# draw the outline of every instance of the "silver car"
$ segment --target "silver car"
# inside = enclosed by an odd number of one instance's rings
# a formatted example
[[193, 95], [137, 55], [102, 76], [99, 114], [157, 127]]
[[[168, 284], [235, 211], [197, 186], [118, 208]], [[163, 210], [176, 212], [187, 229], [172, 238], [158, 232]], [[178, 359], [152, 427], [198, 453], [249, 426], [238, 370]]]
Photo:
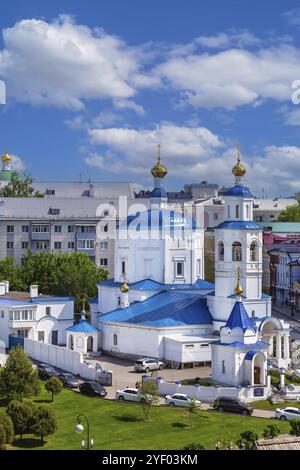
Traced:
[[288, 408], [280, 409], [276, 409], [275, 413], [275, 417], [278, 419], [283, 420], [300, 419], [300, 409], [293, 407], [286, 407]]
[[201, 406], [201, 402], [199, 400], [195, 399], [192, 398], [185, 394], [175, 393], [177, 394], [171, 395], [173, 396], [167, 395], [165, 397], [165, 404], [172, 407], [172, 406], [187, 407], [193, 402], [199, 407]]
[[156, 370], [162, 370], [164, 366], [163, 362], [160, 361], [156, 359], [146, 358], [141, 358], [143, 359], [138, 359], [135, 364], [135, 371], [138, 372], [148, 372]]

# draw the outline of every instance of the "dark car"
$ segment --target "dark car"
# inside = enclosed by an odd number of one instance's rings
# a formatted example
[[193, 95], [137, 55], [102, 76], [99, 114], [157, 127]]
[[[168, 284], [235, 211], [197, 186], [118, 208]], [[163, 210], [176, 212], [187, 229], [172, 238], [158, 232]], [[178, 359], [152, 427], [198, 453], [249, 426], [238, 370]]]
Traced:
[[224, 411], [226, 412], [237, 413], [245, 415], [251, 415], [253, 412], [253, 408], [241, 402], [239, 399], [227, 397], [218, 397], [213, 404], [213, 408], [214, 408], [218, 411], [222, 412]]
[[50, 378], [51, 377], [59, 377], [59, 372], [54, 369], [51, 365], [41, 363], [37, 365], [38, 373], [39, 377], [42, 379], [46, 380]]
[[67, 373], [61, 373], [59, 374], [59, 378], [62, 382], [65, 387], [70, 388], [78, 388], [79, 384], [79, 382], [78, 380], [73, 374], [69, 373], [65, 372]]
[[84, 382], [79, 385], [79, 387], [80, 393], [86, 395], [90, 396], [103, 398], [107, 395], [107, 391], [106, 390], [103, 386], [96, 382]]

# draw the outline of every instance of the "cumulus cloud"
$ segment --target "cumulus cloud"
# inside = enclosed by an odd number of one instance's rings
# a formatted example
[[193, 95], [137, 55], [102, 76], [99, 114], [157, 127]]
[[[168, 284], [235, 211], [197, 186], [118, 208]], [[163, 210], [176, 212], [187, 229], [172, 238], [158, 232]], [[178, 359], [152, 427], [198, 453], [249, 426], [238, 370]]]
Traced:
[[11, 166], [13, 171], [15, 171], [19, 173], [23, 173], [26, 169], [27, 168], [25, 164], [21, 158], [19, 156], [15, 155], [11, 155], [12, 162]]
[[102, 99], [109, 98], [114, 99], [127, 100], [135, 94], [137, 81], [144, 86], [149, 85], [140, 70], [142, 59], [142, 53], [138, 48], [130, 47], [120, 38], [107, 34], [99, 28], [92, 29], [78, 24], [69, 16], [62, 16], [51, 22], [34, 19], [28, 19], [17, 22], [13, 27], [5, 29], [3, 33], [4, 48], [0, 53], [0, 75], [6, 82], [8, 95], [19, 101], [39, 105], [50, 105], [78, 110], [84, 108], [84, 101], [90, 99]]

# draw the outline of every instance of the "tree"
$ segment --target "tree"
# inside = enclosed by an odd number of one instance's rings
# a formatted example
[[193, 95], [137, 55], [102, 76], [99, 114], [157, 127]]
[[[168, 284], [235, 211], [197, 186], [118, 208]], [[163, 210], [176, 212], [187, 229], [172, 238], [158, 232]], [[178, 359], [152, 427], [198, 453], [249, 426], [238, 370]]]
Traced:
[[272, 439], [280, 434], [280, 429], [274, 424], [270, 425], [269, 425], [264, 429], [263, 433], [263, 437], [266, 439]]
[[30, 433], [33, 422], [33, 417], [35, 406], [31, 400], [26, 399], [21, 402], [16, 400], [10, 402], [6, 411], [10, 417], [12, 421], [14, 429], [15, 434], [20, 435], [20, 439], [22, 440], [24, 434]]
[[52, 403], [54, 400], [54, 395], [56, 395], [60, 393], [62, 391], [63, 387], [62, 381], [57, 377], [51, 377], [46, 381], [45, 385], [45, 389], [52, 394]]
[[0, 376], [0, 393], [8, 398], [8, 400], [14, 399], [21, 400], [29, 397], [38, 395], [40, 391], [40, 384], [37, 370], [33, 368], [32, 362], [21, 347], [12, 348], [10, 352], [5, 365]]
[[0, 260], [0, 278], [9, 281], [11, 291], [12, 290], [17, 290], [15, 291], [25, 290], [26, 286], [24, 284], [22, 277], [22, 267], [18, 266], [13, 258], [4, 258]]
[[298, 203], [295, 205], [289, 206], [282, 210], [279, 215], [277, 220], [281, 222], [300, 222], [300, 202], [298, 199]]
[[24, 198], [32, 197], [44, 197], [44, 194], [37, 191], [31, 186], [33, 182], [32, 178], [29, 176], [25, 178], [21, 179], [16, 172], [13, 172], [11, 176], [10, 182], [6, 185], [0, 190], [0, 197], [26, 197]]
[[140, 385], [139, 390], [140, 402], [143, 410], [144, 418], [145, 420], [149, 420], [149, 415], [151, 406], [157, 404], [159, 401], [158, 389], [156, 384], [155, 381], [150, 379], [151, 380], [144, 380]]
[[2, 448], [7, 444], [11, 444], [13, 441], [14, 437], [14, 433], [13, 424], [11, 419], [4, 411], [0, 411], [0, 447], [3, 447]]
[[299, 437], [300, 435], [300, 420], [294, 419], [293, 419], [289, 421], [291, 428], [290, 433], [291, 435]]
[[255, 442], [258, 438], [257, 434], [250, 430], [249, 431], [245, 431], [240, 434], [240, 438], [238, 439], [237, 444], [238, 448], [242, 450], [253, 450], [255, 443]]
[[197, 414], [200, 409], [200, 405], [201, 406], [195, 399], [192, 399], [188, 405], [186, 413], [189, 417], [190, 423], [191, 428], [192, 426], [192, 420], [193, 416]]
[[39, 436], [41, 440], [41, 444], [43, 445], [45, 437], [49, 435], [54, 434], [57, 429], [57, 421], [56, 416], [53, 409], [48, 405], [41, 405], [37, 406], [34, 412], [33, 417], [33, 423], [32, 430], [33, 434]]
[[205, 446], [202, 444], [198, 442], [195, 441], [190, 444], [189, 444], [182, 449], [185, 451], [192, 451], [201, 450], [205, 450]]

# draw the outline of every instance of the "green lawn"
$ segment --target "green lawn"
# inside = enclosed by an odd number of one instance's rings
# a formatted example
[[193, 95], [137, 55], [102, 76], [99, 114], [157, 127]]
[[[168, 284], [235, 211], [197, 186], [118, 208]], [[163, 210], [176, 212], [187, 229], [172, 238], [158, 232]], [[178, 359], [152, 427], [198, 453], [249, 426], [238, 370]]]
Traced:
[[300, 403], [298, 403], [294, 401], [286, 401], [279, 403], [272, 404], [267, 400], [259, 400], [251, 403], [250, 404], [253, 408], [271, 410], [275, 410], [278, 408], [293, 407], [300, 408]]
[[[108, 400], [104, 400], [85, 397], [71, 391], [65, 390], [55, 398], [54, 406], [58, 419], [58, 431], [53, 435], [46, 438], [46, 443], [41, 449], [80, 449], [83, 436], [75, 433], [76, 418], [79, 413], [86, 413], [90, 419], [91, 425], [91, 437], [95, 439], [95, 449], [151, 449], [163, 450], [180, 449], [193, 441], [201, 442], [209, 449], [214, 449], [216, 441], [223, 435], [232, 440], [236, 440], [243, 430], [254, 430], [260, 437], [263, 430], [271, 421], [266, 419], [262, 419], [210, 412], [201, 411], [194, 419], [193, 427], [188, 426], [189, 422], [182, 409], [175, 409], [160, 407], [154, 407], [151, 411], [151, 419], [148, 423], [142, 420], [142, 411], [140, 406], [135, 404], [124, 404]], [[12, 449], [21, 449], [29, 446], [33, 449], [39, 449], [39, 440], [31, 436], [26, 436], [23, 442], [17, 442]], [[282, 433], [288, 433], [290, 426], [287, 422], [277, 422]], [[44, 391], [38, 400], [48, 400], [49, 396]]]

